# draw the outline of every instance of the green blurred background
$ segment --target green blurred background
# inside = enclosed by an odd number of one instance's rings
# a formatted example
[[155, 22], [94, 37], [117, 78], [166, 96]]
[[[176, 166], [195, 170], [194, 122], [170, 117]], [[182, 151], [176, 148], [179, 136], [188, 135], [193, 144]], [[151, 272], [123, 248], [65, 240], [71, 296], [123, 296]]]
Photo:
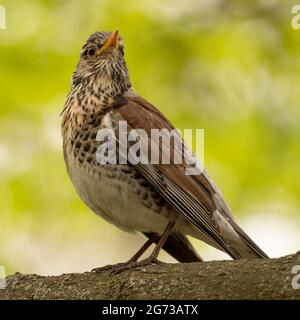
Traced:
[[[291, 7], [296, 1], [275, 1], [168, 0], [154, 1], [138, 0], [116, 1], [82, 0], [78, 1], [48, 0], [0, 0], [7, 13], [7, 29], [0, 31], [0, 263], [5, 266], [8, 274], [18, 271], [25, 273], [53, 274], [89, 270], [94, 267], [127, 260], [144, 240], [140, 235], [127, 234], [106, 223], [86, 208], [75, 192], [68, 178], [62, 156], [59, 115], [70, 86], [70, 79], [77, 62], [81, 46], [90, 34], [97, 31], [118, 29], [125, 40], [125, 53], [133, 84], [137, 92], [160, 108], [178, 128], [205, 128], [205, 167], [223, 192], [237, 219], [246, 231], [273, 257], [295, 252], [300, 246], [300, 189], [299, 108], [300, 94], [299, 87], [300, 73], [299, 46], [300, 32], [291, 28]], [[205, 259], [228, 258], [221, 253], [199, 242], [193, 241]], [[172, 261], [165, 253], [161, 259]]]

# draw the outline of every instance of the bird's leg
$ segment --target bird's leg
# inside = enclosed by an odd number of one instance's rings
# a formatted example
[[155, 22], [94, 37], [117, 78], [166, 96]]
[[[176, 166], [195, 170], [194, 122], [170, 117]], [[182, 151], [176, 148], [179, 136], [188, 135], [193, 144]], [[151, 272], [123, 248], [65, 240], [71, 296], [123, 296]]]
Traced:
[[160, 251], [171, 232], [176, 222], [172, 222], [174, 221], [170, 222], [169, 222], [153, 251], [149, 257], [138, 264], [143, 265], [145, 265], [153, 263], [157, 264], [161, 264], [163, 262], [160, 262], [157, 258]]
[[155, 242], [159, 236], [155, 234], [150, 238], [144, 244], [128, 261], [124, 263], [120, 263], [113, 265], [109, 265], [102, 267], [93, 269], [92, 271], [95, 272], [99, 272], [109, 270], [114, 271], [114, 270], [119, 268], [128, 266], [130, 269], [130, 266], [134, 267], [135, 264], [142, 255], [151, 245], [151, 244]]
[[151, 245], [151, 244], [155, 242], [155, 240], [160, 236], [156, 235], [154, 235], [149, 239], [144, 244], [136, 253], [129, 261], [132, 262], [137, 261], [142, 255]]
[[[146, 259], [139, 262], [137, 262], [137, 259], [133, 261], [129, 260], [128, 262], [113, 269], [111, 273], [119, 273], [122, 271], [137, 267], [144, 266], [154, 263], [155, 264], [161, 264], [163, 263], [158, 260], [157, 259], [158, 255], [166, 240], [170, 234], [176, 222], [169, 222], [154, 249], [149, 258]], [[152, 242], [153, 242], [157, 239], [155, 238], [154, 238]], [[146, 245], [148, 241], [144, 244]], [[137, 254], [139, 253], [138, 251]]]

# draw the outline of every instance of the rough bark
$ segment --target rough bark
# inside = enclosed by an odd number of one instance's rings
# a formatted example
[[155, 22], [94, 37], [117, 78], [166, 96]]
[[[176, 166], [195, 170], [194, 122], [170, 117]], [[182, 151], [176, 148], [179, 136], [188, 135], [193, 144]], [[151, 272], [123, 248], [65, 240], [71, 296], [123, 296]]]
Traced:
[[293, 266], [300, 265], [300, 251], [298, 253], [277, 259], [263, 260], [215, 261], [200, 263], [153, 265], [123, 272], [117, 275], [110, 276], [108, 272], [86, 272], [82, 274], [65, 274], [58, 276], [23, 275], [18, 273], [7, 278], [7, 288], [0, 290], [0, 299], [300, 299], [300, 289], [294, 289], [292, 285], [292, 279], [297, 275], [292, 273]]

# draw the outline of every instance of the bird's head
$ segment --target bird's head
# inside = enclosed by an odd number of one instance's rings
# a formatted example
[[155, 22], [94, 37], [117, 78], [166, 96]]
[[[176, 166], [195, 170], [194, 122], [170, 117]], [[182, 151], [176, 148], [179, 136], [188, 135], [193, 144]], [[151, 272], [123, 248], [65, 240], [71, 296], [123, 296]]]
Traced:
[[104, 91], [112, 91], [112, 94], [119, 94], [128, 90], [131, 86], [128, 70], [124, 58], [124, 44], [122, 39], [119, 35], [117, 30], [113, 32], [97, 32], [91, 35], [83, 47], [80, 55], [80, 59], [73, 77], [73, 85], [82, 84], [87, 86], [92, 83], [100, 88]]

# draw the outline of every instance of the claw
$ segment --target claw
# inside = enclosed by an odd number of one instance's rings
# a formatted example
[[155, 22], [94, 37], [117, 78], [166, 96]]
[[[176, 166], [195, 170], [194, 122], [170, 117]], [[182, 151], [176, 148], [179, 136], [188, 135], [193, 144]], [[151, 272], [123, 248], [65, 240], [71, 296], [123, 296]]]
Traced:
[[121, 265], [117, 265], [110, 271], [110, 275], [113, 275], [121, 273], [123, 271], [133, 269], [138, 265], [138, 262], [132, 261], [133, 262], [128, 262]]
[[107, 271], [112, 270], [114, 270], [116, 268], [127, 264], [128, 262], [124, 263], [120, 263], [113, 265], [108, 265], [101, 267], [92, 269], [92, 272], [94, 272], [98, 273]]
[[140, 267], [142, 267], [153, 264], [160, 265], [164, 265], [165, 263], [160, 261], [155, 258], [150, 257], [146, 259], [139, 262], [135, 261], [130, 261], [123, 263], [119, 263], [115, 265], [108, 265], [103, 267], [92, 269], [92, 272], [97, 272], [97, 273], [105, 271], [109, 271], [109, 275], [113, 275], [118, 274], [126, 270], [134, 269]]

